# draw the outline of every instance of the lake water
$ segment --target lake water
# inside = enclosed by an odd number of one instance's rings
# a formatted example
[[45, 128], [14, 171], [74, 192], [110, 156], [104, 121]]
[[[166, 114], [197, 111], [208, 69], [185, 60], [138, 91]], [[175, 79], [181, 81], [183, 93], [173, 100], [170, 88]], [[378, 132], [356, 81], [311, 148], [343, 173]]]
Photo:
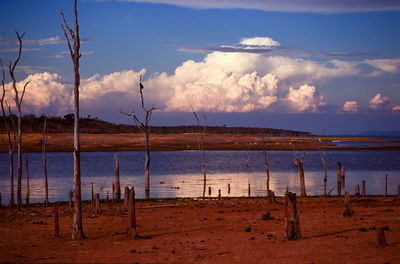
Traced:
[[[400, 151], [327, 151], [328, 177], [327, 190], [333, 189], [332, 195], [336, 193], [336, 162], [340, 161], [345, 168], [346, 176], [344, 189], [353, 194], [355, 186], [365, 180], [367, 194], [377, 195], [385, 193], [385, 174], [388, 174], [388, 194], [397, 194], [397, 187], [400, 183]], [[207, 179], [207, 186], [212, 188], [212, 197], [218, 196], [218, 188], [223, 196], [247, 196], [249, 182], [252, 196], [266, 196], [266, 180], [263, 155], [262, 151], [206, 151]], [[172, 151], [170, 152], [151, 152], [150, 180], [151, 188], [150, 194], [151, 198], [198, 197], [202, 196], [203, 181], [201, 153], [197, 151]], [[105, 198], [107, 190], [111, 194], [114, 178], [114, 152], [81, 152], [82, 194], [84, 201], [91, 198], [91, 182], [94, 183], [95, 192], [99, 192], [101, 197]], [[47, 158], [49, 186], [49, 197], [50, 201], [68, 200], [68, 193], [73, 187], [73, 153], [48, 153]], [[293, 191], [299, 194], [299, 178], [298, 169], [294, 165], [294, 151], [269, 151], [268, 155], [270, 175], [270, 188], [279, 196], [283, 195], [287, 186]], [[128, 186], [135, 186], [136, 195], [139, 199], [144, 197], [144, 153], [139, 151], [131, 152], [117, 152], [119, 158], [121, 187]], [[318, 195], [323, 194], [323, 165], [320, 151], [307, 151], [304, 160], [304, 166], [307, 195]], [[24, 153], [24, 159], [28, 157], [31, 193], [30, 202], [44, 202], [44, 185], [42, 157], [41, 153]], [[0, 191], [2, 195], [2, 203], [7, 204], [9, 200], [9, 166], [8, 153], [0, 153]], [[25, 202], [26, 180], [26, 174], [24, 165], [22, 191]], [[15, 168], [14, 182], [16, 195], [17, 176]], [[227, 189], [229, 183], [231, 187], [230, 195]], [[296, 153], [301, 156], [301, 151]]]

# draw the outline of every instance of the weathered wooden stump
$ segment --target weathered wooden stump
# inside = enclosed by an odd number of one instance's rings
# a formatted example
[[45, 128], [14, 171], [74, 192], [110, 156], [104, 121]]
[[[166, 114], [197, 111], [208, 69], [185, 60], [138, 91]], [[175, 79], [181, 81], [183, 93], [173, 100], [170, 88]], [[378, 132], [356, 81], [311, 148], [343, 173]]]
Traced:
[[303, 165], [303, 161], [304, 153], [303, 156], [300, 158], [296, 158], [295, 161], [295, 166], [299, 168], [300, 186], [301, 197], [305, 197], [307, 196], [306, 193], [305, 181]]
[[358, 184], [357, 184], [355, 188], [355, 196], [360, 196], [360, 188]]
[[345, 200], [344, 198], [345, 211], [343, 212], [343, 216], [346, 217], [352, 217], [355, 213], [351, 206], [350, 201], [350, 197], [348, 192], [345, 192]]
[[286, 191], [285, 196], [285, 240], [296, 240], [302, 238], [301, 233], [299, 217], [297, 210], [296, 194]]
[[365, 196], [366, 195], [366, 191], [365, 188], [366, 190], [365, 184], [365, 180], [363, 180], [362, 183], [362, 196]]
[[218, 200], [221, 200], [221, 189], [219, 189], [218, 192]]
[[341, 163], [339, 162], [337, 162], [337, 195], [340, 196], [341, 196]]
[[383, 246], [387, 246], [387, 242], [386, 241], [384, 231], [384, 227], [383, 229], [382, 227], [377, 229], [377, 240], [379, 245]]
[[230, 194], [231, 188], [229, 183], [228, 186], [228, 194]]
[[124, 190], [124, 210], [127, 211], [128, 209], [128, 204], [129, 200], [128, 202], [129, 196], [129, 188], [126, 186]]
[[136, 217], [135, 198], [135, 191], [133, 186], [129, 191], [129, 196], [128, 215], [128, 225], [127, 229], [126, 236], [129, 237], [135, 238], [138, 237], [136, 226]]
[[73, 208], [72, 207], [72, 204], [73, 192], [71, 189], [69, 192], [69, 209]]
[[208, 190], [208, 195], [211, 196], [211, 187], [209, 187]]
[[106, 196], [106, 204], [109, 204], [109, 192], [107, 189]]
[[341, 171], [341, 186], [344, 190], [345, 186], [345, 168], [346, 167], [342, 166]]
[[385, 196], [389, 195], [388, 194], [387, 189], [387, 174], [385, 174]]
[[58, 204], [56, 203], [54, 203], [54, 207], [55, 219], [54, 217], [55, 221], [55, 237], [60, 237], [59, 224], [59, 219], [58, 208]]
[[248, 196], [250, 199], [251, 195], [251, 186], [249, 182], [248, 187]]
[[97, 193], [96, 192], [95, 197], [96, 213], [99, 214], [101, 214], [102, 210], [101, 212], [101, 206], [99, 193]]
[[274, 203], [276, 203], [276, 198], [274, 192], [270, 190], [268, 190], [267, 193], [267, 195], [269, 202]]

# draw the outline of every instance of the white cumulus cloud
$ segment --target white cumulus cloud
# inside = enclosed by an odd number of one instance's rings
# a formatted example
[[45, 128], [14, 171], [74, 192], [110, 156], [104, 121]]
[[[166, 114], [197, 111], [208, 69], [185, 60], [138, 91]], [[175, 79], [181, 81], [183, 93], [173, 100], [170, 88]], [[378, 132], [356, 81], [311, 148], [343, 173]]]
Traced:
[[357, 113], [359, 110], [359, 106], [357, 102], [355, 101], [346, 101], [343, 106], [343, 110], [344, 112], [353, 113]]
[[319, 111], [318, 108], [321, 106], [327, 105], [325, 104], [323, 96], [319, 94], [315, 87], [310, 85], [305, 84], [296, 89], [290, 87], [288, 94], [286, 99], [289, 107], [289, 112], [310, 112], [315, 113]]
[[390, 100], [388, 97], [383, 96], [379, 93], [377, 93], [374, 97], [369, 100], [369, 108], [373, 110], [384, 110], [388, 107]]

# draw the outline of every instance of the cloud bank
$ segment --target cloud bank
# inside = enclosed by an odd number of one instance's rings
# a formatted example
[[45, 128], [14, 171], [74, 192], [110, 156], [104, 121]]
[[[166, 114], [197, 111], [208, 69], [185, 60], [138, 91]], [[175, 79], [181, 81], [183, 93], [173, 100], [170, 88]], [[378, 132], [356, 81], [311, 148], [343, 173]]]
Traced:
[[[317, 61], [307, 59], [273, 55], [266, 53], [230, 52], [215, 51], [208, 54], [200, 61], [188, 60], [175, 69], [174, 74], [161, 73], [145, 76], [144, 89], [146, 104], [154, 105], [158, 111], [171, 112], [184, 112], [199, 111], [220, 113], [261, 111], [281, 113], [320, 113], [325, 111], [326, 101], [323, 95], [318, 91], [318, 87], [331, 79], [360, 75], [360, 65], [367, 63], [376, 71], [383, 71], [393, 74], [397, 73], [398, 60], [343, 61], [339, 60]], [[139, 102], [138, 84], [139, 76], [145, 74], [145, 69], [139, 71], [129, 70], [103, 75], [96, 74], [86, 79], [82, 79], [80, 91], [81, 109], [88, 113], [118, 112], [119, 107], [127, 111], [138, 110]], [[46, 72], [32, 74], [18, 84], [20, 88], [30, 79], [23, 106], [25, 111], [37, 114], [62, 115], [72, 110], [72, 84], [64, 83], [59, 75]], [[280, 46], [279, 42], [267, 37], [242, 38], [238, 45], [229, 45], [234, 49], [272, 49]], [[388, 111], [390, 104], [389, 99], [379, 93], [369, 101], [369, 109], [376, 111]], [[360, 108], [357, 102], [347, 100], [338, 112], [347, 113], [358, 113]], [[8, 92], [8, 101], [12, 103], [12, 92]], [[399, 111], [392, 106], [394, 112]], [[9, 89], [12, 84], [6, 84]]]
[[192, 8], [209, 9], [227, 9], [231, 8], [252, 9], [256, 9], [266, 11], [291, 12], [316, 12], [327, 13], [350, 12], [386, 11], [400, 10], [400, 3], [396, 0], [387, 0], [383, 1], [379, 0], [326, 0], [322, 1], [316, 0], [302, 0], [304, 1], [288, 0], [284, 1], [278, 0], [227, 0], [223, 1], [207, 0], [118, 0], [122, 2], [139, 2], [148, 3], [167, 4]]

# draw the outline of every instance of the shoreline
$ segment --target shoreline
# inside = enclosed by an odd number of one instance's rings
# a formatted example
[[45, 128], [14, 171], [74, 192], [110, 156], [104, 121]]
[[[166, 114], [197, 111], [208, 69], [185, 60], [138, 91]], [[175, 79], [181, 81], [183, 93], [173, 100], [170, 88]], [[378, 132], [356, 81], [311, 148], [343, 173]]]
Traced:
[[[322, 150], [326, 151], [335, 150], [400, 150], [400, 142], [372, 137], [321, 137], [321, 142], [318, 141], [318, 137], [269, 137], [265, 137], [267, 151], [283, 150], [284, 151], [303, 150]], [[109, 151], [144, 151], [144, 146], [142, 134], [80, 134], [80, 148], [82, 152]], [[263, 149], [262, 140], [260, 136], [252, 134], [205, 134], [205, 150], [245, 150], [250, 151]], [[184, 133], [182, 134], [150, 134], [150, 151], [169, 151], [198, 150], [198, 133]], [[47, 152], [73, 152], [73, 133], [57, 134], [52, 133], [47, 135]], [[42, 134], [36, 133], [30, 134], [23, 134], [22, 141], [23, 152], [42, 152]], [[8, 152], [8, 144], [7, 135], [3, 133], [0, 136], [0, 152]], [[336, 146], [333, 141], [352, 143], [356, 142], [365, 144], [367, 142], [372, 144], [355, 146]]]

